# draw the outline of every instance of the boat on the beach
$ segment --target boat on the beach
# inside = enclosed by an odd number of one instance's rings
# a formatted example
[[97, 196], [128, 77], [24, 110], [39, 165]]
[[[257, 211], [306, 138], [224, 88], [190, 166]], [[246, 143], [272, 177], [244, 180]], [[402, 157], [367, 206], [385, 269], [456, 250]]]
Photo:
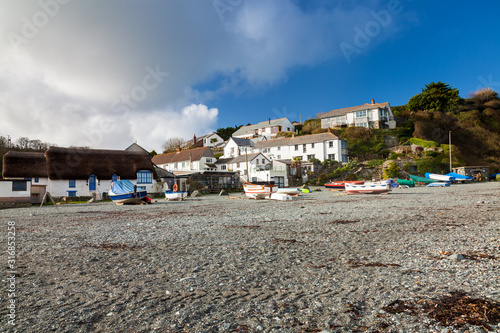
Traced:
[[165, 192], [165, 196], [166, 200], [171, 201], [180, 201], [187, 197], [188, 193], [187, 191], [182, 191], [166, 190]]
[[138, 190], [136, 185], [134, 185], [131, 181], [127, 180], [119, 180], [112, 183], [111, 189], [108, 193], [110, 199], [118, 205], [129, 204], [138, 204], [143, 202], [147, 196], [147, 190]]
[[413, 180], [406, 180], [402, 179], [398, 179], [397, 178], [396, 183], [400, 185], [405, 185], [409, 187], [414, 187], [415, 185], [415, 181]]
[[364, 181], [338, 181], [334, 182], [324, 183], [325, 188], [330, 189], [345, 189], [345, 184], [348, 183], [354, 185], [359, 185], [364, 184]]
[[448, 187], [451, 185], [447, 182], [433, 182], [435, 183], [431, 183], [426, 186], [428, 187]]
[[298, 196], [301, 191], [297, 188], [278, 188], [276, 192], [276, 193], [281, 194], [286, 194], [290, 196]]
[[278, 186], [272, 183], [264, 182], [257, 182], [255, 183], [243, 183], [243, 187], [246, 195], [250, 198], [255, 199], [269, 199], [272, 193], [277, 193]]
[[345, 183], [345, 189], [348, 194], [383, 194], [387, 193], [391, 191], [391, 184], [382, 182], [366, 182], [360, 185]]
[[449, 173], [444, 176], [449, 176], [454, 177], [456, 181], [471, 181], [475, 178], [472, 177], [459, 174], [452, 172]]
[[410, 174], [409, 176], [411, 180], [412, 180], [416, 183], [425, 183], [427, 184], [437, 182], [437, 180], [435, 180], [427, 178], [417, 176], [413, 175]]
[[425, 173], [425, 176], [426, 178], [434, 180], [439, 181], [451, 182], [455, 180], [455, 177], [445, 175], [430, 173]]

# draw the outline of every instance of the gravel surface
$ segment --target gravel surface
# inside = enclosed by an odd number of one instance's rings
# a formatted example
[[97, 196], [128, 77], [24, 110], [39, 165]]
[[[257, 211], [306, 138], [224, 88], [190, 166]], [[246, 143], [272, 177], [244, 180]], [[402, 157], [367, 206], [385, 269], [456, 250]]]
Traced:
[[[237, 194], [238, 199], [212, 195], [175, 202], [159, 200], [151, 205], [120, 206], [110, 203], [61, 205], [58, 212], [54, 206], [44, 206], [36, 216], [37, 207], [1, 210], [0, 244], [7, 249], [8, 225], [15, 223], [15, 297], [9, 297], [8, 289], [12, 287], [6, 250], [1, 250], [2, 284], [0, 301], [1, 331], [36, 332], [319, 332], [468, 332], [500, 331], [500, 324], [446, 326], [423, 314], [393, 313], [383, 310], [395, 302], [422, 303], [459, 290], [469, 296], [495, 302], [500, 302], [500, 182], [491, 182], [439, 188], [420, 187], [394, 190], [389, 195], [343, 195], [325, 190], [303, 195], [290, 202], [248, 200]], [[15, 299], [15, 327], [8, 323], [9, 303]]]

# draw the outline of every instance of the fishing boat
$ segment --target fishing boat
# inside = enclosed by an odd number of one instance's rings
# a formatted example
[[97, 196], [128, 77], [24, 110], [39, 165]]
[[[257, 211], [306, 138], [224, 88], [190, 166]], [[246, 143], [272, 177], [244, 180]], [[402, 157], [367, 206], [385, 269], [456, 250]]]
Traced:
[[127, 180], [119, 180], [112, 183], [111, 189], [108, 193], [110, 199], [118, 205], [129, 204], [137, 204], [143, 202], [147, 196], [147, 190], [138, 190], [136, 185], [134, 185], [131, 181]]
[[182, 200], [188, 196], [188, 192], [186, 191], [176, 191], [172, 189], [173, 190], [166, 190], [165, 192], [165, 196], [166, 200], [171, 201], [180, 201]]
[[338, 181], [334, 182], [324, 183], [325, 188], [330, 189], [345, 189], [345, 184], [347, 183], [355, 185], [359, 185], [364, 184], [364, 181]]
[[449, 176], [454, 177], [456, 181], [471, 181], [475, 178], [472, 177], [459, 174], [452, 172], [449, 173], [444, 176]]
[[425, 173], [425, 177], [431, 179], [438, 181], [440, 181], [451, 182], [455, 180], [455, 177], [445, 175], [430, 173]]
[[425, 183], [427, 184], [437, 182], [437, 180], [435, 180], [427, 178], [417, 176], [413, 175], [410, 174], [409, 176], [411, 180], [412, 180], [416, 183]]
[[415, 185], [415, 181], [411, 180], [398, 179], [397, 178], [396, 183], [400, 185], [405, 185], [409, 187], [414, 187]]
[[263, 182], [256, 182], [254, 183], [243, 183], [243, 187], [246, 195], [250, 198], [255, 199], [269, 199], [272, 193], [277, 193], [278, 186], [273, 183]]
[[348, 194], [385, 194], [391, 191], [391, 184], [380, 182], [366, 182], [360, 185], [345, 183], [345, 189]]

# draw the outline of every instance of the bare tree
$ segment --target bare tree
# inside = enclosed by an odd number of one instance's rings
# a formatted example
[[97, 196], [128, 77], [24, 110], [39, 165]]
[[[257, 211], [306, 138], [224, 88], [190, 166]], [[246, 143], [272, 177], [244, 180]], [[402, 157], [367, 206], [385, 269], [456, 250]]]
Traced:
[[0, 136], [0, 147], [8, 147], [8, 139], [6, 137], [2, 136]]
[[178, 148], [182, 147], [183, 146], [187, 143], [187, 140], [177, 137], [173, 137], [175, 138], [170, 138], [166, 140], [165, 141], [162, 145], [163, 153], [173, 152], [174, 151]]
[[27, 137], [21, 137], [16, 141], [19, 148], [24, 149], [28, 149], [30, 144], [30, 139]]

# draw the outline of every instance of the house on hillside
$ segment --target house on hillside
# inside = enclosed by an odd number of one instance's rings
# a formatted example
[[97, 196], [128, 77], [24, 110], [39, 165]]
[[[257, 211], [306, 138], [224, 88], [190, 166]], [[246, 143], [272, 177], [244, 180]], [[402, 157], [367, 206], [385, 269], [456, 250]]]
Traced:
[[176, 149], [178, 150], [176, 152], [161, 154], [154, 156], [152, 160], [154, 164], [166, 170], [175, 171], [190, 171], [217, 170], [215, 163], [217, 160], [209, 147], [201, 147], [187, 150]]
[[257, 124], [242, 127], [233, 133], [232, 137], [241, 138], [246, 138], [248, 139], [256, 137], [274, 138], [278, 132], [283, 131], [290, 131], [295, 132], [295, 127], [286, 117], [284, 118], [264, 121]]
[[304, 162], [317, 159], [320, 161], [331, 160], [342, 162], [347, 162], [348, 158], [347, 145], [346, 141], [339, 138], [330, 132], [309, 135], [260, 141], [255, 144], [254, 150], [264, 154], [270, 160], [284, 160], [297, 158]]
[[[118, 180], [128, 179], [140, 189], [145, 189], [150, 193], [159, 192], [156, 180], [157, 177], [149, 154], [139, 151], [105, 150], [51, 147], [44, 153], [10, 152], [3, 156], [3, 178], [12, 182], [12, 193], [17, 189], [30, 188], [29, 201], [34, 202], [39, 202], [47, 190], [53, 197], [90, 196], [94, 193], [100, 198], [109, 191], [111, 182]], [[25, 187], [20, 183], [25, 182]]]
[[229, 171], [233, 171], [238, 172], [242, 180], [254, 181], [270, 181], [270, 173], [268, 172], [270, 167], [270, 160], [260, 153], [253, 153], [251, 154], [243, 154], [232, 159], [226, 163]]
[[224, 148], [224, 152], [223, 157], [226, 158], [232, 158], [248, 153], [248, 154], [253, 153], [253, 147], [257, 141], [265, 140], [265, 137], [260, 137], [251, 139], [231, 137], [227, 142]]
[[321, 117], [321, 128], [347, 127], [356, 126], [378, 129], [396, 129], [396, 122], [390, 106], [388, 102], [382, 103], [376, 103], [372, 98], [371, 103], [367, 103], [357, 106], [337, 109], [324, 113]]
[[185, 149], [189, 149], [201, 147], [208, 147], [213, 148], [221, 146], [224, 142], [224, 139], [214, 132], [198, 137], [194, 135], [192, 140], [187, 142], [182, 148]]

